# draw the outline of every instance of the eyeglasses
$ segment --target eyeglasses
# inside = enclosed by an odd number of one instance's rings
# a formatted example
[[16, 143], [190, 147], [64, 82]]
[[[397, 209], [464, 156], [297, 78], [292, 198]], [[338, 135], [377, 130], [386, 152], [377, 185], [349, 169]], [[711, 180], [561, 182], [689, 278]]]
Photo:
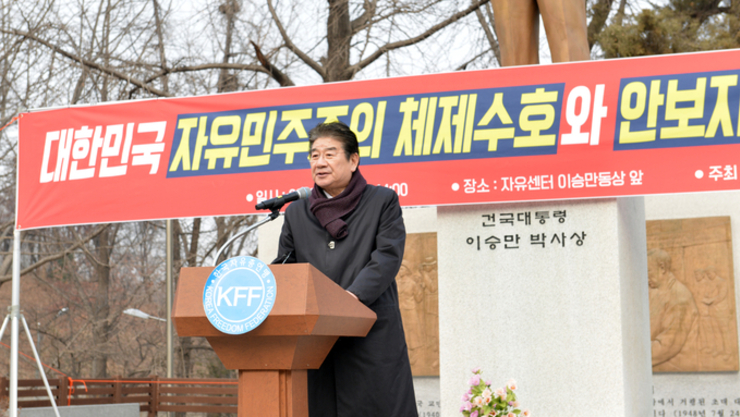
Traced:
[[322, 156], [327, 161], [331, 161], [335, 159], [339, 156], [341, 152], [335, 149], [329, 149], [322, 152], [316, 150], [312, 151], [308, 156], [308, 160], [312, 163], [317, 162]]

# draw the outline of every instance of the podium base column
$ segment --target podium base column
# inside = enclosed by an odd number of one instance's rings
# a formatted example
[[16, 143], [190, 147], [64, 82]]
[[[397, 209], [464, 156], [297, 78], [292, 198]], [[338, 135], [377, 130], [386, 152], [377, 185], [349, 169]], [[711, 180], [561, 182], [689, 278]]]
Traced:
[[268, 370], [264, 371], [246, 370], [239, 370], [238, 385], [238, 417], [308, 417], [307, 380], [307, 370]]

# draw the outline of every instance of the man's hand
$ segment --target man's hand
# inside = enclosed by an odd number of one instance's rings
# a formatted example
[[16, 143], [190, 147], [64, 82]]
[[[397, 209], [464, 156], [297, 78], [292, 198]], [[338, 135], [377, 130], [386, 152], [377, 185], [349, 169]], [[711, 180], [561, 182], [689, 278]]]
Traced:
[[346, 290], [346, 292], [352, 296], [355, 300], [359, 301], [359, 299], [356, 295], [351, 292]]

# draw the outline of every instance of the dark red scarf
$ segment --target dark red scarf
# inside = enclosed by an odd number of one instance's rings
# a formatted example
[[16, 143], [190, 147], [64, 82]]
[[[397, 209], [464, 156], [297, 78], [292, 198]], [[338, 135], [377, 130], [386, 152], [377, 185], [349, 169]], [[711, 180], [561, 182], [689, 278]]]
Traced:
[[338, 195], [332, 198], [327, 198], [321, 188], [315, 184], [309, 199], [310, 209], [322, 225], [330, 234], [334, 239], [344, 239], [348, 234], [348, 228], [346, 222], [341, 218], [353, 211], [359, 202], [367, 184], [367, 182], [361, 174], [358, 168], [353, 174], [348, 186]]

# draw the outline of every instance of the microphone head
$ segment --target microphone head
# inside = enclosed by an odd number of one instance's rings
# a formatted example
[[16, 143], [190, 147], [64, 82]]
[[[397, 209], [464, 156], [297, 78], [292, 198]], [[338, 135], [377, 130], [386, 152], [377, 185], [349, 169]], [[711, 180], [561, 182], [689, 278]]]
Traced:
[[299, 189], [295, 191], [299, 194], [299, 199], [307, 199], [309, 196], [311, 192], [311, 189], [307, 187], [302, 187]]
[[280, 208], [287, 203], [293, 201], [301, 199], [307, 199], [311, 193], [311, 189], [307, 187], [303, 187], [288, 194], [279, 196], [268, 200], [263, 201], [255, 205], [256, 210], [262, 210], [269, 209], [271, 210]]

